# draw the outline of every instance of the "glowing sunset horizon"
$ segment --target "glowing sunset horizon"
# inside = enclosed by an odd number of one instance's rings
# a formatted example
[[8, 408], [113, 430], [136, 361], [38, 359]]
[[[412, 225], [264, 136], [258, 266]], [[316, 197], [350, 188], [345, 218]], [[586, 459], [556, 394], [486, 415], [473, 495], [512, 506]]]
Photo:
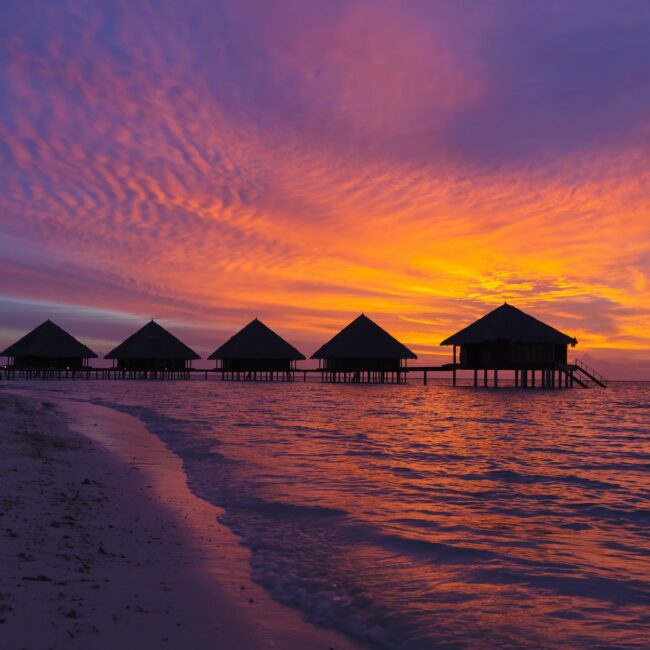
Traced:
[[448, 3], [386, 2], [296, 2], [78, 3], [5, 2], [0, 10], [1, 65], [0, 136], [0, 349], [49, 317], [102, 356], [153, 316], [204, 357], [257, 316], [308, 356], [359, 313], [366, 313], [428, 363], [449, 362], [449, 352], [440, 341], [506, 301], [578, 339], [576, 353], [613, 379], [650, 379], [650, 79], [650, 7], [645, 3]]

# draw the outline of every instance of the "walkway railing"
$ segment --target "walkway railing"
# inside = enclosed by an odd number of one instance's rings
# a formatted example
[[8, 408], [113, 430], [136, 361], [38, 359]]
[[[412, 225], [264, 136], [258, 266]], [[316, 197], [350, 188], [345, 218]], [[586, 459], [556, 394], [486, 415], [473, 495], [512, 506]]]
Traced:
[[607, 387], [608, 380], [604, 376], [594, 369], [579, 359], [574, 359], [574, 364], [576, 368], [593, 381], [599, 385], [603, 387]]

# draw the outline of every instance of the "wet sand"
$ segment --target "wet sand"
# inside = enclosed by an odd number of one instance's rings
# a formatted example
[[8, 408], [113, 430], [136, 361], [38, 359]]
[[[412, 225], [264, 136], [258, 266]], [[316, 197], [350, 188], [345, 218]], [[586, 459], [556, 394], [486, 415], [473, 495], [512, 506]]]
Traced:
[[228, 529], [217, 522], [219, 509], [190, 493], [180, 459], [172, 453], [134, 417], [94, 405], [42, 395], [27, 396], [0, 391], [0, 555], [0, 649], [148, 648], [301, 649], [345, 650], [362, 647], [330, 630], [321, 629], [303, 621], [298, 613], [272, 601], [249, 577], [249, 552]]

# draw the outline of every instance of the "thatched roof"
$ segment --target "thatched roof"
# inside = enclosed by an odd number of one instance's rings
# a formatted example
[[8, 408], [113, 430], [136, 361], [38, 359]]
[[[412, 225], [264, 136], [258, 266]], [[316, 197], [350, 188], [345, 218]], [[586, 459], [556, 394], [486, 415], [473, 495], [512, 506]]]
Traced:
[[230, 359], [265, 360], [304, 360], [305, 356], [259, 320], [256, 318], [234, 335], [207, 358], [212, 360], [217, 359], [221, 360]]
[[193, 360], [201, 358], [195, 352], [183, 343], [176, 337], [152, 320], [132, 335], [106, 355], [105, 359], [162, 359]]
[[511, 305], [505, 303], [478, 320], [443, 341], [440, 345], [456, 345], [507, 340], [524, 343], [531, 343], [567, 345], [577, 345], [577, 340], [540, 321]]
[[15, 357], [76, 358], [97, 358], [97, 354], [81, 343], [49, 319], [38, 326], [2, 352], [0, 356]]
[[417, 358], [414, 353], [366, 316], [361, 314], [312, 355], [311, 359], [392, 359]]

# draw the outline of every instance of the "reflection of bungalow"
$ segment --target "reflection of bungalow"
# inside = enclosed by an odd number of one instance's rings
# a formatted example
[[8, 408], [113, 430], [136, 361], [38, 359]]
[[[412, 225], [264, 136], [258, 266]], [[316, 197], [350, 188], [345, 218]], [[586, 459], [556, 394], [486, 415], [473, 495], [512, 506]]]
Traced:
[[[484, 370], [484, 384], [487, 385], [487, 370], [494, 370], [494, 384], [498, 384], [498, 370], [514, 370], [516, 384], [521, 379], [521, 386], [527, 386], [529, 373], [534, 386], [535, 370], [543, 371], [542, 382], [555, 382], [554, 372], [558, 370], [560, 383], [563, 374], [570, 380], [569, 373], [571, 369], [567, 364], [567, 350], [569, 345], [574, 346], [578, 343], [576, 339], [563, 333], [510, 305], [505, 303], [445, 340], [440, 345], [453, 345], [454, 368], [474, 370], [474, 383], [477, 384], [477, 370]], [[460, 345], [460, 357], [457, 361], [456, 349]]]
[[319, 367], [323, 369], [323, 380], [359, 382], [363, 381], [374, 382], [401, 381], [401, 369], [405, 367], [407, 359], [416, 359], [416, 355], [366, 316], [362, 314], [343, 329], [312, 355], [311, 359], [319, 359]]
[[1, 353], [0, 356], [5, 356], [13, 360], [8, 364], [18, 369], [37, 369], [76, 370], [87, 366], [88, 359], [98, 357], [95, 353], [77, 340], [60, 327], [48, 319]]
[[232, 373], [229, 378], [239, 378], [243, 372], [246, 379], [256, 379], [259, 372], [261, 378], [273, 379], [278, 377], [291, 380], [296, 361], [305, 359], [304, 355], [259, 320], [255, 318], [210, 355], [208, 359], [217, 361], [217, 367], [228, 373]]
[[191, 361], [200, 358], [196, 353], [177, 338], [152, 320], [107, 354], [105, 358], [114, 360], [118, 369], [128, 371], [181, 371], [191, 368]]

